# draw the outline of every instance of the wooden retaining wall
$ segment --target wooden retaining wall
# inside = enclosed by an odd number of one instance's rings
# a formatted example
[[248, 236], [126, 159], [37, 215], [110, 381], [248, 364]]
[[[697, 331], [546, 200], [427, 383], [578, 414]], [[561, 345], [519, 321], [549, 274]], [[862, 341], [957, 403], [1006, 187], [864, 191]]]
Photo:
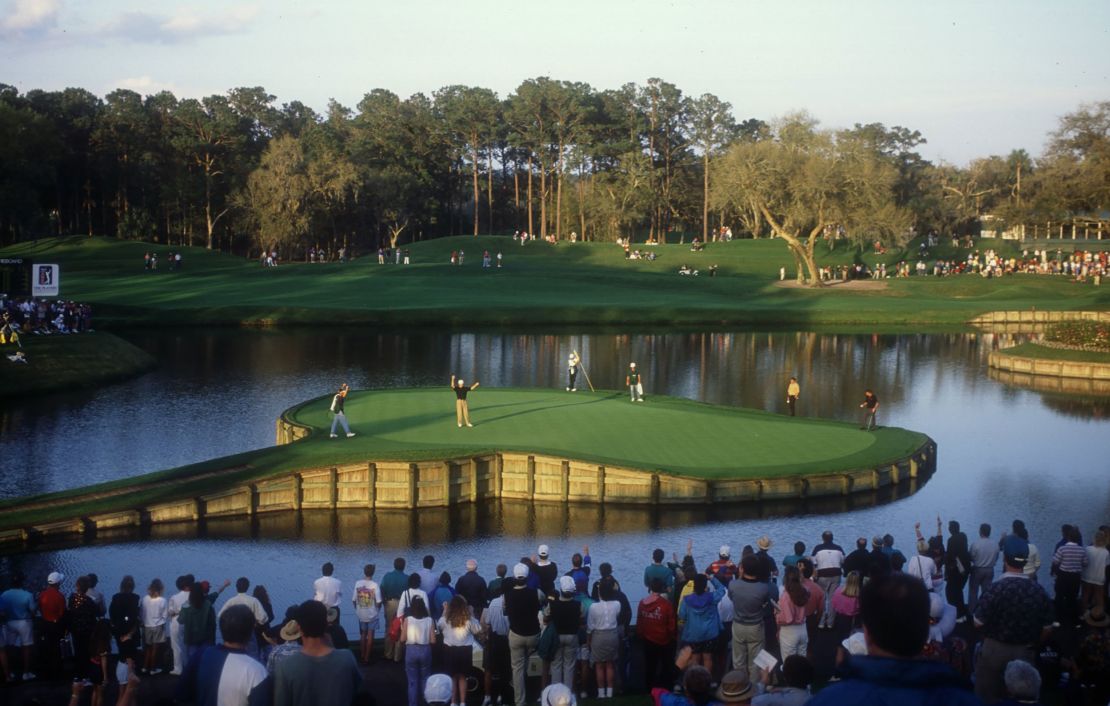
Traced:
[[1048, 325], [1066, 321], [1091, 321], [1110, 322], [1110, 311], [1053, 311], [1021, 310], [1019, 311], [998, 311], [985, 313], [971, 320], [970, 324], [997, 333], [1042, 333]]
[[989, 366], [1002, 372], [1038, 376], [1045, 376], [1080, 379], [1106, 383], [1110, 387], [1110, 364], [1104, 363], [1060, 360], [1010, 355], [1003, 351], [991, 351], [988, 361]]
[[[605, 465], [548, 455], [510, 452], [417, 462], [371, 461], [300, 470], [284, 476], [232, 487], [213, 493], [110, 514], [85, 516], [1, 532], [0, 542], [113, 530], [121, 528], [227, 518], [260, 517], [270, 513], [307, 510], [441, 508], [499, 498], [526, 500], [538, 503], [601, 504], [608, 506], [672, 506], [832, 497], [877, 490], [932, 473], [936, 466], [937, 444], [930, 439], [907, 458], [880, 467], [792, 478], [708, 480]], [[296, 438], [296, 430], [280, 428], [295, 423], [280, 421], [278, 440]]]

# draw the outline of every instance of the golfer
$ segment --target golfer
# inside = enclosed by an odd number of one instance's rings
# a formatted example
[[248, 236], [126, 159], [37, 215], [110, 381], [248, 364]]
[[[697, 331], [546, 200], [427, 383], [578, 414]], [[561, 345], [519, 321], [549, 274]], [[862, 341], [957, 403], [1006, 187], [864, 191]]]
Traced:
[[451, 388], [455, 393], [457, 398], [456, 403], [456, 408], [457, 426], [461, 427], [465, 424], [468, 428], [473, 426], [470, 420], [468, 410], [467, 396], [468, 392], [478, 387], [480, 383], [476, 381], [469, 386], [465, 385], [465, 381], [460, 378], [456, 380], [455, 375], [451, 375]]
[[862, 409], [864, 409], [862, 425], [859, 429], [873, 430], [877, 428], [876, 419], [876, 414], [879, 407], [879, 401], [871, 389], [866, 389], [863, 402], [858, 406]]
[[791, 377], [789, 381], [787, 392], [787, 402], [790, 416], [796, 416], [796, 404], [800, 394], [800, 385], [799, 385], [796, 377]]
[[568, 385], [566, 390], [572, 392], [577, 391], [576, 386], [576, 380], [578, 373], [578, 367], [580, 362], [580, 358], [576, 352], [572, 352], [568, 359]]
[[348, 438], [356, 435], [351, 431], [344, 412], [344, 403], [349, 391], [349, 384], [343, 383], [334, 397], [329, 410], [334, 414], [332, 421], [330, 433], [330, 438], [337, 438], [336, 429], [337, 424], [341, 424]]
[[643, 391], [641, 377], [637, 370], [635, 362], [631, 362], [629, 371], [626, 377], [626, 384], [629, 388], [632, 402], [643, 402]]

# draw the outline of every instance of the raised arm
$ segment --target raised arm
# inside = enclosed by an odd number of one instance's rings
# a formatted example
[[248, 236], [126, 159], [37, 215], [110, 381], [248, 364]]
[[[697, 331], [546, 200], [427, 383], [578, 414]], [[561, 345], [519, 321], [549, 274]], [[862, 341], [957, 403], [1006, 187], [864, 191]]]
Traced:
[[454, 389], [456, 385], [456, 376], [452, 373], [450, 380], [450, 389]]
[[476, 381], [471, 385], [469, 389], [472, 390], [480, 386], [480, 382]]

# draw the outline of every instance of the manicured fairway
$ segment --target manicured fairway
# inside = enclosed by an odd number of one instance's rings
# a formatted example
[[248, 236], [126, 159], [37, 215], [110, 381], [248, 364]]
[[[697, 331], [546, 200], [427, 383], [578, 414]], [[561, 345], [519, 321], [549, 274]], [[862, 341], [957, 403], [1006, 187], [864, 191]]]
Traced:
[[[792, 259], [781, 240], [717, 242], [694, 254], [687, 245], [635, 246], [657, 254], [657, 260], [625, 260], [622, 249], [611, 243], [530, 243], [520, 247], [507, 237], [449, 237], [410, 245], [413, 265], [380, 265], [370, 252], [349, 263], [310, 264], [298, 262], [267, 269], [243, 258], [186, 247], [182, 271], [145, 271], [143, 252], [156, 252], [164, 262], [171, 247], [146, 243], [82, 237], [44, 239], [0, 249], [0, 256], [60, 263], [62, 296], [93, 304], [97, 326], [116, 325], [359, 324], [446, 326], [714, 326], [738, 324], [775, 326], [961, 324], [985, 312], [1003, 309], [1110, 309], [1110, 288], [1076, 283], [1063, 276], [1016, 275], [988, 280], [975, 275], [890, 279], [865, 288], [784, 288], [778, 282], [780, 266], [792, 273]], [[821, 265], [916, 261], [914, 249], [881, 256], [841, 247], [831, 252], [819, 247]], [[504, 253], [504, 268], [481, 268], [482, 251]], [[933, 257], [967, 258], [967, 250], [941, 247]], [[450, 266], [450, 252], [463, 249], [467, 255], [464, 266]], [[696, 278], [676, 274], [682, 264], [703, 272]], [[1013, 244], [996, 243], [1005, 255], [1019, 252]], [[719, 266], [715, 277], [706, 276], [711, 265]]]
[[394, 454], [435, 456], [447, 449], [455, 453], [460, 449], [539, 452], [627, 467], [708, 478], [765, 478], [872, 467], [910, 455], [926, 440], [923, 434], [890, 427], [864, 433], [852, 424], [771, 414], [759, 411], [703, 404], [670, 397], [648, 397], [644, 403], [633, 403], [620, 392], [570, 392], [529, 389], [493, 389], [480, 387], [469, 394], [473, 428], [456, 427], [453, 392], [446, 387], [352, 393], [347, 403], [347, 416], [358, 436], [351, 438], [328, 439], [330, 397], [312, 401], [291, 415], [294, 420], [318, 428], [311, 439], [297, 443], [315, 447], [311, 454], [325, 460], [331, 448], [347, 455], [361, 450], [365, 458], [388, 458]]

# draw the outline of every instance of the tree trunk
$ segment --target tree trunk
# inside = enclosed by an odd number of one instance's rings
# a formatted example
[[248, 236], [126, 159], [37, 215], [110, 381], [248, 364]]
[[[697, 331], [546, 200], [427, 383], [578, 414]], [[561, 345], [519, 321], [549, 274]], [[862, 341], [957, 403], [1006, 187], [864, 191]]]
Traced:
[[708, 237], [708, 223], [709, 203], [708, 199], [709, 179], [709, 155], [707, 146], [703, 160], [704, 173], [703, 180], [703, 230], [702, 239], [703, 243], [707, 241]]
[[533, 219], [533, 191], [532, 156], [529, 155], [527, 166], [527, 209], [528, 231], [529, 235], [534, 234]]
[[810, 286], [818, 287], [823, 286], [815, 260], [812, 246], [815, 242], [815, 233], [819, 232], [824, 224], [818, 224], [810, 235], [809, 243], [803, 243], [800, 235], [784, 228], [762, 204], [760, 210], [774, 232], [785, 242], [797, 261], [804, 263], [806, 274], [802, 276], [799, 266], [799, 281]]
[[563, 146], [560, 142], [559, 149], [559, 155], [556, 170], [556, 187], [555, 210], [555, 234], [556, 238], [561, 238], [561, 201], [563, 177]]
[[494, 233], [493, 212], [493, 192], [492, 175], [493, 171], [492, 158], [492, 146], [487, 153], [487, 200], [488, 218], [487, 227], [490, 234]]
[[477, 236], [479, 232], [479, 175], [477, 139], [477, 135], [472, 135], [474, 147], [472, 153], [473, 168], [472, 172], [473, 186], [473, 236]]
[[540, 166], [540, 194], [541, 198], [540, 203], [540, 238], [545, 240], [547, 232], [547, 200], [548, 192], [546, 167], [541, 161]]

